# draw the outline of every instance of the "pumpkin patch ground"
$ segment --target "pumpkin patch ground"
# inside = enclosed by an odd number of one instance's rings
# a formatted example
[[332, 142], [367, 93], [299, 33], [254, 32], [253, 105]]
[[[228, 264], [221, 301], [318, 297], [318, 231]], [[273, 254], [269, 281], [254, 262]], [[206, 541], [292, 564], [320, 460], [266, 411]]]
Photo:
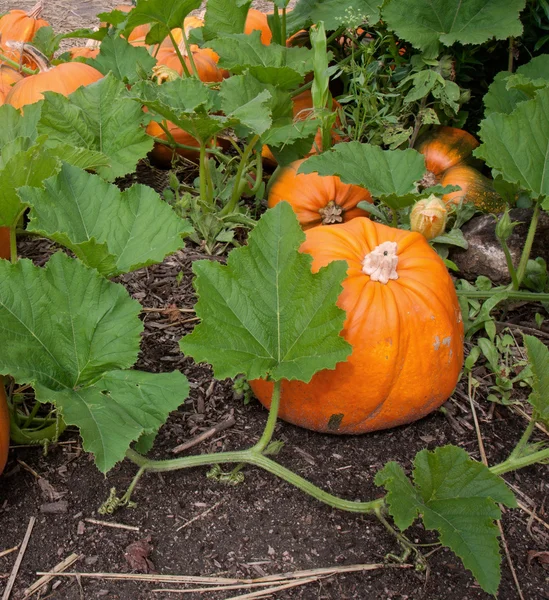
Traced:
[[[75, 426], [68, 426], [57, 441], [46, 446], [12, 445], [0, 481], [0, 593], [3, 600], [28, 598], [141, 600], [175, 598], [222, 600], [265, 597], [280, 600], [486, 600], [491, 598], [453, 552], [440, 544], [438, 534], [418, 519], [404, 533], [419, 552], [404, 553], [387, 519], [329, 507], [265, 470], [246, 464], [231, 474], [232, 464], [143, 473], [131, 495], [132, 504], [110, 512], [99, 509], [130, 486], [139, 468], [129, 460], [120, 460], [103, 476]], [[406, 425], [360, 435], [336, 435], [314, 432], [278, 419], [270, 445], [260, 451], [330, 494], [354, 503], [381, 500], [385, 493], [378, 476], [389, 461], [396, 461], [419, 490], [420, 470], [413, 457], [422, 450], [434, 451], [454, 444], [476, 461], [493, 466], [505, 461], [527, 427], [533, 407], [526, 402], [531, 388], [518, 382], [526, 361], [523, 348], [510, 343], [528, 334], [549, 345], [549, 325], [542, 304], [534, 300], [498, 304], [491, 313], [495, 333], [507, 333], [508, 345], [498, 351], [512, 366], [510, 372], [493, 372], [488, 347], [483, 360], [472, 361], [446, 403], [421, 419]], [[197, 279], [224, 266], [241, 260], [260, 224], [249, 237], [244, 227], [233, 227], [235, 245], [244, 245], [228, 258], [230, 245], [216, 244], [214, 253], [187, 237], [184, 247], [155, 264], [129, 272], [113, 267], [109, 276], [142, 306], [137, 310], [143, 326], [137, 363], [123, 373], [184, 374], [189, 381], [190, 395], [161, 428], [148, 456], [158, 460], [247, 449], [263, 439], [269, 414], [242, 379], [215, 378], [213, 369], [181, 351], [180, 341], [203, 325]], [[537, 464], [503, 474], [519, 505], [511, 510], [501, 499], [501, 576], [497, 596], [501, 600], [549, 600], [549, 484], [547, 464]], [[46, 0], [43, 16], [57, 33], [98, 24], [95, 15], [119, 4], [111, 0]], [[56, 264], [67, 265], [81, 249], [75, 244], [70, 250], [37, 235], [17, 235], [17, 255], [43, 268], [58, 249], [64, 253]], [[442, 307], [461, 342], [463, 327], [452, 283], [441, 260], [433, 253], [440, 298], [450, 298]], [[104, 177], [126, 191], [135, 180], [162, 191], [169, 184], [166, 173], [140, 159], [135, 175]], [[448, 372], [440, 373], [441, 390], [427, 394], [439, 407], [461, 369], [455, 360]], [[422, 248], [408, 260], [412, 265], [432, 252], [418, 233], [388, 234]], [[67, 162], [61, 175], [83, 187], [95, 185], [92, 173], [77, 175]], [[484, 199], [499, 198], [487, 177], [462, 164], [457, 167], [474, 171], [475, 181], [482, 180]], [[185, 173], [177, 172], [182, 187], [189, 186], [204, 172], [187, 163]], [[268, 191], [257, 204], [243, 186], [245, 201], [257, 216], [266, 212]], [[13, 8], [32, 9], [34, 1], [0, 0], [0, 13]], [[367, 192], [363, 185], [361, 199], [368, 203], [349, 212], [365, 213], [374, 197], [383, 197], [384, 191]], [[462, 345], [455, 339], [444, 348], [444, 362], [461, 355]], [[287, 190], [268, 202], [277, 215], [284, 215]], [[547, 444], [548, 429], [540, 425], [532, 432], [532, 443]], [[29, 589], [41, 576], [55, 568], [61, 570], [30, 595]], [[104, 185], [96, 194], [133, 201]], [[477, 340], [465, 339], [465, 357], [478, 351]], [[490, 525], [497, 507], [493, 501], [480, 528]], [[329, 410], [316, 429], [333, 429]], [[252, 5], [264, 12], [272, 10], [272, 2], [258, 0]], [[231, 141], [224, 138], [218, 146], [232, 158]], [[367, 368], [361, 374], [360, 385], [373, 387]], [[4, 255], [10, 257], [9, 236], [0, 240]], [[421, 512], [428, 513], [438, 498], [427, 498]], [[430, 294], [407, 283], [423, 302]], [[42, 192], [26, 190], [29, 206]], [[406, 298], [399, 303], [411, 312], [415, 305]], [[512, 377], [518, 378], [511, 394], [505, 386]], [[415, 487], [409, 485], [410, 504], [417, 499]], [[327, 233], [316, 229], [306, 244]], [[436, 387], [436, 373], [430, 373], [428, 388]], [[395, 55], [406, 56], [406, 48], [394, 46]], [[467, 159], [474, 146], [463, 141]], [[347, 221], [338, 213], [326, 222]], [[358, 221], [349, 221], [345, 227], [359, 230]], [[323, 170], [322, 154], [312, 165]], [[319, 179], [306, 171], [297, 178]], [[274, 166], [270, 163], [263, 175], [266, 181]], [[449, 85], [446, 98], [452, 99], [455, 91]], [[434, 227], [431, 213], [421, 213]], [[252, 190], [257, 182], [250, 178], [246, 185]], [[260, 399], [267, 406], [272, 401], [270, 395]], [[99, 306], [107, 292], [94, 298]], [[343, 394], [354, 394], [346, 382]], [[411, 420], [407, 413], [392, 419]], [[435, 173], [438, 182], [447, 167]], [[100, 394], [110, 395], [106, 383]], [[366, 153], [356, 162], [371, 160]], [[406, 167], [413, 172], [413, 156]], [[24, 223], [32, 231], [32, 217]], [[311, 128], [311, 138], [322, 134]], [[0, 447], [0, 469], [5, 458]], [[48, 311], [57, 308], [52, 298]], [[366, 256], [357, 270], [365, 269]]]

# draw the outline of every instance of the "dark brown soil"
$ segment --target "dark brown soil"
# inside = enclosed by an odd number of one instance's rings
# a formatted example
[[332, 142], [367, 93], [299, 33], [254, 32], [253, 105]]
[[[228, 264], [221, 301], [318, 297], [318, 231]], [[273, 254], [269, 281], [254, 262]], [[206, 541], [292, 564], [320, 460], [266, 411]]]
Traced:
[[[151, 571], [164, 574], [250, 578], [303, 569], [384, 562], [388, 554], [401, 552], [397, 542], [376, 519], [330, 509], [257, 468], [244, 468], [245, 481], [234, 487], [207, 477], [207, 468], [143, 477], [133, 495], [138, 507], [122, 509], [110, 517], [97, 514], [112, 487], [123, 493], [137, 470], [128, 460], [103, 477], [95, 467], [90, 456], [82, 452], [77, 432], [69, 431], [44, 454], [41, 448], [13, 448], [0, 483], [0, 552], [21, 544], [31, 516], [37, 519], [11, 597], [22, 598], [24, 589], [38, 578], [37, 572], [49, 570], [73, 552], [82, 556], [70, 570], [89, 573], [133, 573]], [[233, 392], [231, 381], [215, 382], [208, 367], [196, 365], [179, 352], [178, 340], [195, 326], [194, 314], [183, 311], [177, 320], [164, 308], [192, 309], [195, 301], [191, 269], [193, 260], [208, 258], [190, 246], [158, 265], [121, 278], [131, 294], [143, 304], [145, 329], [137, 368], [158, 372], [179, 369], [190, 379], [191, 395], [186, 404], [171, 416], [159, 435], [152, 454], [157, 457], [173, 457], [172, 449], [233, 415], [235, 424], [187, 452], [198, 453], [244, 448], [253, 444], [261, 433], [268, 413], [255, 401], [247, 404]], [[463, 447], [476, 459], [480, 458], [464, 380], [446, 406], [452, 417], [439, 412], [408, 426], [364, 436], [342, 437], [317, 434], [280, 422], [274, 436], [285, 444], [277, 460], [326, 490], [349, 499], [369, 500], [383, 494], [373, 483], [374, 474], [389, 460], [396, 460], [409, 472], [416, 451], [451, 443]], [[427, 573], [389, 567], [355, 574], [339, 574], [269, 596], [276, 599], [331, 600], [357, 599], [426, 600], [467, 600], [488, 599], [452, 552], [440, 548], [429, 556]], [[519, 509], [505, 512], [501, 525], [524, 599], [549, 599], [549, 573], [538, 559], [528, 560], [529, 552], [549, 551], [549, 528]], [[153, 592], [173, 585], [100, 579], [56, 577], [42, 597], [71, 600], [102, 598], [129, 600], [180, 597], [165, 591]], [[527, 424], [524, 418], [510, 409], [485, 401], [491, 375], [480, 366], [474, 375], [483, 382], [476, 406], [489, 463], [494, 464], [504, 459]], [[507, 476], [520, 502], [546, 522], [549, 490], [546, 466], [538, 465]], [[95, 12], [112, 7], [116, 2], [53, 1], [47, 4], [47, 16], [58, 30], [92, 24]], [[43, 263], [51, 250], [47, 242], [21, 239], [20, 253]], [[504, 555], [499, 599], [514, 600], [520, 597]], [[188, 594], [184, 598], [226, 600], [250, 590]], [[13, 568], [17, 552], [0, 557], [0, 590]], [[418, 525], [406, 532], [414, 542], [430, 543], [435, 538]], [[150, 544], [149, 563], [127, 546], [147, 538]], [[534, 324], [531, 313], [506, 314], [505, 321]], [[88, 518], [135, 526], [138, 530], [113, 528], [88, 522]], [[0, 11], [17, 5], [27, 7], [34, 2], [0, 2]]]

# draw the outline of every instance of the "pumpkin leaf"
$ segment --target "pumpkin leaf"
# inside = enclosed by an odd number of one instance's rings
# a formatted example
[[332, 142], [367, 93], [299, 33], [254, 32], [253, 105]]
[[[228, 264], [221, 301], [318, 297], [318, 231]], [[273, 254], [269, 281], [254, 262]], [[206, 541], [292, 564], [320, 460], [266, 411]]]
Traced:
[[413, 149], [399, 150], [383, 150], [378, 146], [356, 142], [338, 143], [334, 148], [317, 156], [312, 156], [299, 166], [298, 173], [306, 173], [317, 172], [321, 175], [338, 175], [344, 183], [359, 185], [369, 190], [373, 197], [378, 198], [392, 208], [398, 209], [412, 204], [418, 197], [415, 183], [421, 179], [425, 172], [425, 164], [423, 156]]
[[233, 76], [221, 82], [220, 99], [223, 112], [240, 121], [241, 126], [236, 126], [236, 133], [244, 137], [250, 133], [260, 135], [270, 128], [272, 123], [271, 112], [271, 105], [273, 98], [269, 90], [254, 78], [245, 76]]
[[221, 35], [243, 32], [248, 11], [251, 4], [251, 0], [208, 0], [204, 17], [203, 40], [211, 40], [216, 38]]
[[421, 515], [425, 528], [439, 531], [441, 543], [452, 550], [463, 562], [487, 593], [495, 594], [501, 577], [498, 538], [499, 531], [494, 521], [501, 518], [501, 512], [496, 503], [502, 503], [510, 507], [516, 507], [516, 500], [501, 478], [495, 475], [483, 464], [473, 461], [463, 449], [453, 446], [443, 446], [432, 451], [422, 450], [414, 458], [413, 485], [397, 462], [389, 462], [376, 474], [375, 481], [376, 485], [385, 487], [388, 493], [387, 500], [390, 513], [399, 529], [405, 530]]
[[262, 45], [259, 31], [255, 30], [250, 34], [230, 34], [209, 42], [206, 46], [213, 48], [215, 52], [220, 55], [219, 66], [237, 74], [248, 72], [258, 80], [266, 84], [274, 85], [282, 89], [293, 89], [301, 84], [306, 73], [312, 71], [313, 67], [312, 63], [313, 55], [312, 51], [306, 48], [287, 48], [276, 44]]
[[549, 55], [543, 55], [533, 58], [530, 62], [519, 67], [514, 75], [506, 71], [498, 73], [494, 79], [483, 99], [485, 107], [485, 117], [494, 112], [510, 114], [519, 103], [534, 98], [537, 90], [549, 85]]
[[292, 122], [285, 125], [280, 125], [273, 127], [262, 136], [261, 142], [269, 147], [278, 164], [283, 166], [301, 158], [309, 152], [313, 144], [319, 125], [318, 121], [313, 119], [309, 119], [304, 121]]
[[507, 182], [517, 183], [537, 197], [549, 195], [549, 118], [549, 86], [538, 91], [534, 99], [519, 103], [511, 114], [492, 113], [481, 122], [479, 136], [483, 143], [474, 151], [474, 155], [484, 159], [488, 165], [500, 173]]
[[97, 269], [103, 275], [109, 277], [125, 273], [162, 261], [165, 256], [183, 247], [182, 235], [192, 233], [191, 226], [175, 214], [153, 189], [137, 184], [122, 192], [114, 185], [107, 183], [97, 176], [65, 163], [59, 174], [45, 181], [43, 189], [25, 187], [18, 190], [22, 200], [32, 207], [28, 229], [53, 240], [68, 248], [86, 264]]
[[415, 47], [432, 56], [438, 55], [440, 44], [449, 46], [457, 42], [464, 44], [481, 44], [491, 39], [505, 39], [511, 36], [520, 36], [523, 30], [519, 15], [526, 5], [524, 0], [442, 0], [389, 0], [383, 5], [382, 18], [399, 37], [409, 42]]
[[33, 143], [37, 137], [37, 124], [40, 117], [41, 107], [41, 102], [26, 106], [24, 113], [7, 104], [0, 106], [0, 121], [3, 125], [0, 129], [0, 148], [17, 138], [28, 138]]
[[344, 261], [335, 261], [315, 275], [311, 273], [311, 257], [298, 251], [305, 237], [289, 204], [282, 202], [263, 215], [249, 237], [247, 246], [231, 251], [226, 266], [204, 260], [193, 263], [193, 270], [196, 275], [195, 286], [199, 299], [195, 309], [202, 322], [179, 342], [182, 350], [199, 362], [210, 362], [218, 379], [233, 377], [242, 373], [249, 379], [270, 376], [273, 380], [288, 379], [307, 381], [320, 369], [333, 368], [350, 354], [351, 346], [339, 335], [346, 314], [335, 305], [347, 269]]
[[294, 8], [287, 15], [287, 30], [290, 35], [300, 30], [309, 28], [313, 24], [323, 21], [325, 26], [326, 30], [335, 30], [343, 26], [347, 28], [354, 28], [366, 22], [372, 24], [376, 23], [380, 19], [379, 0], [348, 0], [343, 7], [340, 0], [298, 0]]
[[97, 174], [109, 181], [133, 171], [138, 161], [152, 149], [153, 139], [145, 133], [143, 125], [146, 117], [139, 105], [129, 98], [125, 85], [110, 74], [91, 85], [79, 88], [67, 98], [52, 92], [46, 92], [38, 125], [38, 133], [48, 135], [47, 145], [52, 147], [58, 144], [70, 144], [76, 147], [100, 152], [109, 158], [109, 167], [97, 167]]
[[152, 27], [146, 37], [146, 44], [156, 44], [162, 42], [168, 35], [171, 29], [177, 28], [181, 27], [185, 18], [192, 11], [200, 8], [201, 0], [140, 0], [138, 4], [133, 8], [129, 14], [126, 26], [125, 33], [129, 35], [132, 30], [139, 25], [150, 23]]
[[533, 336], [525, 335], [523, 337], [532, 371], [533, 378], [532, 391], [528, 399], [529, 402], [539, 414], [540, 418], [547, 424], [549, 423], [549, 350], [539, 339]]
[[167, 375], [159, 375], [126, 370], [137, 360], [142, 323], [139, 318], [141, 308], [138, 302], [130, 298], [123, 286], [110, 282], [93, 270], [61, 253], [56, 253], [43, 269], [35, 266], [26, 258], [13, 265], [0, 260], [0, 334], [4, 342], [0, 347], [0, 373], [12, 375], [18, 383], [33, 385], [38, 401], [56, 403], [67, 423], [80, 427], [85, 449], [94, 453], [98, 467], [105, 472], [122, 459], [129, 444], [143, 433], [150, 433], [157, 430], [170, 412], [182, 403], [188, 391], [186, 376], [178, 372]]
[[133, 46], [120, 36], [108, 36], [103, 39], [100, 48], [100, 52], [96, 58], [88, 60], [87, 63], [105, 75], [111, 72], [115, 78], [127, 84], [132, 84], [144, 78], [151, 72], [152, 68], [156, 63], [156, 59], [150, 55], [146, 48]]
[[0, 153], [0, 226], [14, 227], [25, 208], [25, 204], [21, 200], [17, 192], [18, 188], [26, 185], [40, 187], [43, 181], [55, 173], [61, 166], [57, 158], [49, 153], [42, 142], [34, 144], [29, 138], [19, 137], [2, 146]]

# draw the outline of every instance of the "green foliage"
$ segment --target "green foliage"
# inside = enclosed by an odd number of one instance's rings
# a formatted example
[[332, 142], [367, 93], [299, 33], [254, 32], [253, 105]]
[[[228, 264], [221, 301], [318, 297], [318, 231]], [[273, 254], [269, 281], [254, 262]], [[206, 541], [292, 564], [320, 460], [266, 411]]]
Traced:
[[173, 253], [182, 246], [181, 235], [190, 233], [190, 226], [172, 211], [151, 188], [143, 185], [135, 185], [123, 192], [100, 178], [65, 163], [60, 173], [44, 182], [44, 189], [22, 187], [19, 192], [23, 201], [32, 207], [28, 229], [53, 240], [72, 250], [85, 264], [95, 268], [104, 276], [114, 276], [162, 261], [166, 255]]
[[249, 237], [248, 246], [231, 251], [226, 267], [210, 261], [195, 262], [192, 267], [196, 275], [195, 285], [199, 298], [195, 309], [202, 322], [180, 342], [181, 350], [199, 362], [208, 362], [213, 365], [215, 376], [220, 379], [243, 374], [249, 379], [269, 376], [276, 381], [283, 378], [308, 381], [316, 371], [325, 368], [333, 368], [350, 354], [351, 346], [338, 334], [341, 330], [345, 315], [335, 304], [346, 270], [346, 263], [335, 261], [315, 275], [311, 273], [312, 257], [298, 252], [304, 235], [290, 206], [284, 201], [267, 211]]
[[61, 412], [66, 423], [80, 427], [84, 449], [94, 453], [99, 470], [106, 472], [122, 459], [129, 444], [143, 433], [155, 433], [170, 412], [183, 402], [188, 392], [186, 377], [179, 373], [157, 375], [126, 370], [137, 360], [140, 336], [143, 326], [139, 318], [140, 304], [129, 297], [122, 285], [112, 283], [78, 261], [57, 252], [43, 268], [37, 268], [26, 258], [14, 265], [0, 260], [0, 334], [4, 342], [0, 347], [0, 373], [12, 375], [18, 382], [33, 385], [38, 402], [53, 402]]
[[103, 154], [108, 163], [107, 167], [99, 166], [96, 172], [108, 182], [133, 171], [139, 159], [144, 158], [153, 146], [153, 139], [146, 134], [143, 125], [146, 118], [140, 106], [130, 99], [125, 85], [110, 74], [94, 84], [80, 88], [67, 98], [59, 94], [46, 91], [38, 127], [38, 133], [47, 135], [46, 146], [51, 147], [61, 144], [94, 151]]
[[496, 594], [500, 579], [500, 560], [498, 544], [498, 528], [493, 521], [502, 517], [497, 502], [510, 507], [516, 507], [516, 500], [501, 478], [491, 473], [487, 467], [472, 460], [463, 449], [453, 446], [444, 446], [431, 451], [421, 450], [414, 459], [413, 484], [396, 462], [389, 462], [376, 474], [375, 485], [386, 487], [389, 512], [400, 529], [405, 530], [421, 515], [426, 529], [439, 531], [442, 545], [449, 547], [462, 560], [465, 567], [471, 571], [483, 589], [488, 593]]
[[105, 75], [110, 72], [118, 79], [127, 84], [132, 84], [149, 75], [156, 61], [144, 47], [137, 47], [130, 44], [122, 37], [109, 35], [103, 39], [97, 58], [88, 60], [89, 64]]
[[368, 189], [373, 197], [377, 198], [393, 208], [400, 208], [410, 205], [417, 199], [416, 184], [423, 176], [425, 172], [425, 166], [424, 157], [414, 150], [383, 150], [377, 146], [355, 142], [338, 144], [328, 152], [308, 158], [299, 168], [299, 173], [306, 173], [317, 172], [321, 175], [338, 175], [344, 183], [356, 184]]
[[341, 0], [298, 0], [292, 11], [288, 13], [287, 22], [287, 28], [288, 34], [292, 34], [311, 25], [323, 21], [327, 30], [334, 30], [344, 27], [354, 28], [363, 23], [376, 23], [379, 19], [379, 8], [380, 2], [376, 0], [349, 0], [342, 5]]
[[206, 7], [206, 11], [204, 19], [203, 36], [205, 40], [210, 40], [222, 35], [234, 33], [242, 33], [244, 30], [244, 26], [249, 8], [251, 4], [251, 0], [208, 0]]
[[549, 195], [549, 118], [549, 86], [538, 91], [534, 99], [528, 101], [520, 102], [510, 115], [492, 112], [481, 124], [479, 135], [483, 143], [474, 151], [474, 155], [484, 159], [488, 165], [500, 173], [506, 181], [517, 183], [523, 188], [532, 192], [536, 197]]
[[457, 42], [464, 44], [481, 44], [491, 39], [504, 39], [512, 36], [519, 37], [523, 29], [518, 16], [526, 4], [524, 0], [442, 0], [389, 0], [383, 5], [382, 18], [399, 37], [409, 42], [415, 47], [432, 56], [437, 56], [441, 44], [449, 46]]
[[549, 424], [549, 350], [539, 339], [533, 336], [524, 335], [524, 341], [532, 371], [533, 378], [532, 391], [528, 400], [538, 414], [538, 418], [542, 420], [546, 425]]

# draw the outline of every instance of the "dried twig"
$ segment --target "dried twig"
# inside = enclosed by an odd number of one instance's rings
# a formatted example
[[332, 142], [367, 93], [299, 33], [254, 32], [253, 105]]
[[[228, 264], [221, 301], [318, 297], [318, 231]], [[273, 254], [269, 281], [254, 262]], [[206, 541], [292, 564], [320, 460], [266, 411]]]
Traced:
[[104, 521], [98, 520], [91, 518], [85, 518], [84, 521], [93, 524], [108, 527], [127, 530], [140, 532], [139, 527], [113, 522]]
[[312, 578], [302, 579], [290, 582], [280, 585], [261, 590], [227, 598], [227, 600], [242, 600], [256, 598], [260, 598], [271, 595], [274, 593], [287, 589], [303, 585], [317, 581], [320, 577], [316, 577]]
[[33, 529], [36, 519], [34, 516], [30, 516], [29, 523], [24, 538], [21, 545], [20, 550], [15, 562], [1, 600], [8, 600], [9, 598], [19, 570], [22, 561]]
[[219, 506], [223, 501], [224, 500], [220, 500], [212, 506], [203, 512], [198, 515], [197, 515], [179, 527], [176, 531], [179, 531], [187, 527], [193, 523], [194, 522], [202, 518], [209, 513]]
[[[24, 594], [24, 600], [28, 598], [38, 591], [50, 581], [54, 578], [54, 575], [47, 575], [41, 577], [25, 590]], [[57, 574], [63, 571], [68, 568], [79, 559], [84, 556], [73, 553], [61, 562], [56, 565], [52, 570], [52, 572]]]
[[18, 550], [19, 548], [19, 546], [15, 546], [15, 547], [10, 548], [0, 552], [0, 558], [10, 554], [11, 553]]
[[234, 425], [236, 421], [234, 417], [230, 415], [230, 417], [220, 422], [213, 427], [205, 431], [191, 439], [173, 448], [171, 452], [175, 454], [182, 452], [214, 436], [215, 434], [225, 430]]

